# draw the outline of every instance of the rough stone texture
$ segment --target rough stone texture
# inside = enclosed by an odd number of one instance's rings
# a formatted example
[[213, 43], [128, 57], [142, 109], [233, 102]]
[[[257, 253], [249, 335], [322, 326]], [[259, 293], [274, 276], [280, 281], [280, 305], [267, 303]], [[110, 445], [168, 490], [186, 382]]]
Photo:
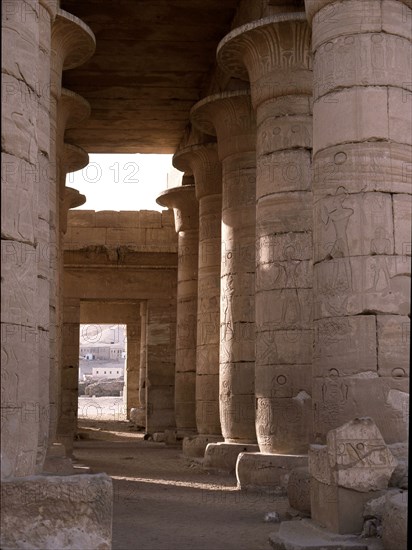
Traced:
[[387, 494], [386, 501], [382, 521], [383, 527], [382, 534], [382, 538], [385, 550], [407, 550], [407, 534], [408, 498], [408, 491], [397, 494]]
[[186, 437], [183, 440], [182, 448], [184, 456], [192, 457], [203, 458], [205, 453], [206, 446], [210, 443], [215, 443], [223, 441], [222, 436], [206, 435], [196, 435], [198, 436]]
[[241, 444], [233, 443], [220, 442], [216, 443], [209, 443], [206, 448], [204, 456], [203, 465], [207, 470], [231, 473], [235, 473], [237, 460], [240, 453], [258, 453], [259, 449], [258, 445], [248, 444]]
[[166, 190], [157, 199], [158, 203], [173, 209], [175, 218], [175, 227], [178, 234], [178, 265], [176, 339], [175, 394], [175, 404], [176, 428], [188, 434], [196, 432], [196, 351], [198, 283], [199, 216], [198, 205], [195, 195], [195, 187], [192, 183]]
[[314, 521], [334, 532], [342, 534], [349, 533], [361, 533], [363, 525], [362, 510], [367, 501], [381, 496], [388, 487], [389, 480], [396, 466], [396, 460], [386, 445], [377, 427], [371, 418], [357, 418], [336, 429], [329, 431], [327, 435], [327, 445], [311, 445], [309, 451], [309, 470], [311, 477], [311, 514]]
[[140, 317], [136, 313], [137, 323], [127, 325], [127, 343], [126, 366], [124, 382], [125, 390], [123, 394], [125, 407], [127, 416], [129, 419], [131, 407], [139, 407], [139, 386], [140, 368], [141, 334]]
[[297, 466], [302, 466], [307, 464], [307, 455], [296, 455], [278, 454], [280, 455], [257, 453], [241, 452], [238, 456], [236, 464], [236, 475], [239, 488], [245, 490], [275, 490], [280, 494], [286, 494], [289, 474], [291, 469]]
[[219, 387], [221, 428], [225, 441], [251, 443], [255, 441], [254, 375], [255, 343], [254, 303], [255, 253], [255, 178], [256, 166], [255, 143], [255, 120], [248, 92], [236, 91], [209, 96], [192, 107], [191, 122], [204, 133], [217, 136], [219, 157], [222, 162], [222, 230], [221, 264], [220, 347], [219, 357], [220, 367]]
[[47, 550], [58, 549], [88, 548], [98, 550], [109, 550], [111, 546], [112, 516], [112, 481], [106, 474], [97, 475], [51, 476], [34, 476], [27, 479], [9, 481], [2, 483], [2, 502], [4, 507], [1, 522], [1, 546], [6, 550], [17, 548], [41, 548]]
[[326, 530], [318, 526], [309, 520], [304, 520], [300, 521], [283, 522], [278, 532], [270, 536], [269, 541], [273, 550], [344, 550], [347, 548], [354, 550], [382, 550], [382, 546], [370, 542], [353, 535], [341, 535], [333, 534]]
[[309, 456], [309, 467], [312, 477], [321, 482], [362, 492], [386, 489], [397, 462], [388, 448], [373, 420], [369, 418], [356, 418], [356, 419], [334, 430], [327, 432], [327, 446], [311, 445]]
[[303, 466], [301, 467], [296, 467], [291, 470], [288, 478], [287, 487], [287, 494], [290, 506], [296, 510], [310, 516], [311, 511], [310, 490], [310, 474], [307, 466]]
[[408, 489], [408, 471], [409, 467], [408, 456], [408, 443], [406, 442], [404, 443], [400, 443], [389, 445], [389, 449], [397, 461], [397, 465], [393, 473], [389, 482], [389, 486], [394, 487], [398, 487], [402, 489]]

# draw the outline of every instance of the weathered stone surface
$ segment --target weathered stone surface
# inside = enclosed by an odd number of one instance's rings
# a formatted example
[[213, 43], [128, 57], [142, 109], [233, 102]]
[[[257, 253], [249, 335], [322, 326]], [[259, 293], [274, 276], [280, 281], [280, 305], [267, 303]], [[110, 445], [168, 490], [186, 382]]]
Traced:
[[391, 376], [398, 378], [399, 377], [409, 376], [409, 364], [408, 357], [410, 342], [410, 321], [409, 317], [398, 315], [386, 315], [377, 317], [377, 332], [378, 366], [378, 372], [380, 376], [390, 377]]
[[397, 461], [397, 465], [393, 473], [389, 482], [389, 487], [398, 487], [402, 489], [408, 489], [408, 471], [409, 467], [408, 456], [408, 443], [404, 442], [405, 443], [398, 443], [389, 445], [389, 449]]
[[247, 452], [241, 452], [238, 456], [236, 464], [236, 475], [239, 488], [243, 490], [273, 490], [278, 494], [286, 494], [289, 475], [293, 467], [307, 465], [307, 455], [270, 454]]
[[67, 549], [86, 547], [92, 549], [107, 550], [111, 549], [112, 513], [112, 481], [106, 474], [78, 475], [60, 477], [48, 476], [37, 476], [26, 479], [9, 481], [2, 484], [2, 500], [4, 507], [2, 515], [2, 548], [9, 549], [27, 547], [42, 548], [51, 550], [56, 548]]
[[396, 460], [386, 445], [378, 429], [371, 418], [358, 418], [334, 430], [329, 431], [327, 437], [327, 446], [311, 445], [309, 455], [309, 467], [312, 476], [320, 482], [344, 487], [358, 491], [367, 491], [387, 488], [391, 476], [397, 464]]
[[312, 520], [333, 533], [346, 534], [360, 534], [363, 526], [363, 510], [365, 505], [371, 498], [375, 498], [382, 495], [383, 491], [373, 491], [361, 492], [323, 483], [312, 477], [311, 482], [311, 514]]
[[204, 468], [214, 471], [229, 473], [235, 473], [237, 460], [240, 453], [258, 453], [259, 449], [258, 445], [245, 444], [235, 443], [219, 442], [217, 443], [209, 443], [206, 447], [203, 464]]
[[132, 422], [135, 426], [140, 427], [145, 427], [146, 423], [146, 412], [144, 408], [142, 407], [132, 407], [130, 410], [130, 422]]
[[183, 453], [185, 456], [192, 457], [203, 458], [205, 453], [206, 446], [211, 443], [223, 442], [223, 436], [205, 435], [198, 435], [190, 437], [185, 437], [183, 440]]
[[406, 550], [408, 546], [407, 528], [408, 526], [407, 520], [408, 514], [408, 491], [393, 495], [391, 494], [387, 494], [385, 507], [382, 519], [383, 527], [382, 534], [382, 538], [385, 550]]
[[339, 535], [332, 533], [328, 530], [321, 527], [311, 520], [304, 520], [298, 521], [282, 522], [279, 531], [275, 534], [270, 535], [269, 540], [271, 547], [275, 550], [343, 550], [347, 548], [354, 550], [373, 550], [364, 540], [354, 535]]
[[294, 467], [290, 472], [287, 484], [287, 494], [290, 506], [296, 510], [310, 516], [311, 509], [310, 494], [310, 474], [307, 466], [302, 466], [298, 467]]

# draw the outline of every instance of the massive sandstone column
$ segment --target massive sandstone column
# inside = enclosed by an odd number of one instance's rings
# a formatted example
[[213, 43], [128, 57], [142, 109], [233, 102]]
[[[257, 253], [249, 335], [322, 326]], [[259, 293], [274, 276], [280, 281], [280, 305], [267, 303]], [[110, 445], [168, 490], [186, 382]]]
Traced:
[[195, 179], [196, 198], [199, 202], [199, 242], [197, 320], [196, 383], [196, 416], [197, 436], [185, 438], [183, 444], [184, 453], [189, 455], [203, 457], [206, 446], [209, 442], [222, 440], [219, 413], [219, 358], [220, 278], [221, 254], [220, 250], [222, 201], [221, 192], [222, 183], [221, 164], [218, 158], [216, 143], [207, 142], [187, 146], [179, 150], [173, 157], [173, 163], [176, 168], [186, 173], [192, 172]]
[[[72, 454], [74, 437], [77, 427], [78, 405], [79, 346], [80, 328], [80, 300], [61, 296], [61, 320], [62, 332], [61, 351], [59, 367], [60, 375], [59, 402], [56, 437], [58, 442], [64, 445], [67, 456]], [[60, 205], [60, 216], [59, 223], [61, 252], [63, 248], [63, 239], [67, 229], [67, 219], [69, 209], [77, 207], [85, 203], [86, 198], [75, 189], [67, 187], [63, 189], [64, 199]], [[63, 266], [61, 266], [59, 275], [62, 284], [64, 275]]]
[[[50, 299], [50, 336], [51, 340], [50, 369], [50, 409], [59, 411], [60, 371], [59, 361], [62, 355], [62, 328], [61, 269], [62, 263], [61, 232], [59, 226], [60, 208], [64, 197], [63, 193], [65, 173], [81, 168], [87, 160], [83, 152], [74, 146], [63, 144], [65, 129], [78, 121], [78, 117], [87, 116], [87, 103], [77, 95], [67, 91], [62, 91], [62, 72], [76, 67], [84, 63], [95, 51], [95, 38], [89, 27], [76, 17], [59, 8], [52, 27], [51, 38], [51, 56], [50, 99], [51, 103], [50, 114], [50, 156], [53, 160], [53, 168], [50, 172], [50, 187], [49, 191], [50, 211], [50, 266], [51, 276]], [[53, 423], [50, 427], [50, 438], [55, 439], [57, 426]]]
[[192, 123], [206, 134], [217, 135], [219, 157], [222, 163], [222, 239], [221, 260], [220, 367], [219, 385], [221, 426], [226, 445], [220, 443], [207, 445], [205, 463], [233, 469], [239, 451], [253, 449], [246, 446], [256, 442], [254, 393], [255, 327], [254, 319], [255, 237], [255, 191], [256, 161], [255, 146], [256, 132], [255, 119], [248, 90], [235, 92], [226, 92], [207, 97], [196, 104], [191, 111]]
[[3, 45], [2, 66], [2, 288], [1, 335], [2, 358], [1, 381], [2, 390], [1, 439], [1, 480], [32, 475], [41, 471], [47, 439], [40, 430], [40, 417], [48, 412], [41, 409], [44, 380], [48, 384], [48, 363], [49, 348], [48, 329], [49, 277], [48, 254], [49, 235], [48, 196], [48, 171], [53, 160], [50, 156], [49, 95], [50, 26], [56, 11], [56, 3], [43, 1], [24, 2], [15, 0], [2, 5], [2, 41]]
[[[310, 31], [304, 12], [276, 15], [249, 23], [232, 31], [219, 43], [217, 56], [221, 67], [233, 76], [250, 80], [252, 101], [257, 119], [256, 236], [256, 367], [255, 371], [256, 427], [260, 451], [264, 453], [295, 455], [307, 452], [311, 432], [312, 290], [312, 226], [311, 161], [311, 107], [312, 79], [310, 53]], [[268, 461], [267, 455], [241, 456], [238, 463], [238, 476], [241, 472], [241, 461]], [[265, 478], [259, 482], [268, 483], [267, 474], [271, 468], [264, 468]], [[257, 483], [255, 467], [250, 464], [245, 470], [252, 468]], [[272, 471], [272, 483], [277, 482]], [[288, 457], [291, 468], [294, 461]]]
[[[159, 196], [157, 201], [160, 205], [165, 206], [174, 210], [176, 232], [178, 233], [178, 271], [177, 304], [175, 387], [175, 413], [178, 436], [190, 435], [196, 432], [196, 400], [195, 395], [196, 373], [196, 329], [197, 307], [197, 288], [199, 224], [198, 204], [195, 195], [195, 185], [191, 183], [168, 189]], [[186, 177], [189, 181], [194, 178]]]
[[314, 58], [313, 155], [314, 171], [314, 256], [315, 341], [313, 371], [314, 380], [315, 434], [320, 442], [324, 442], [326, 433], [357, 416], [372, 416], [387, 444], [405, 441], [407, 436], [408, 400], [408, 358], [410, 262], [410, 244], [412, 121], [411, 73], [411, 10], [402, 1], [374, 0], [335, 2], [326, 0], [321, 2], [306, 1], [307, 14], [312, 27], [312, 43]]

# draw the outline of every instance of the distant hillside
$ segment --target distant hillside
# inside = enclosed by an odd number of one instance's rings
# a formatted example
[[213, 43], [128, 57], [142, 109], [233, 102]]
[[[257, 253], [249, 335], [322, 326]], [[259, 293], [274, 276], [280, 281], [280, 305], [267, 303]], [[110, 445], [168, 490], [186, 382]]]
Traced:
[[126, 326], [124, 325], [111, 325], [103, 324], [99, 325], [93, 324], [84, 324], [80, 326], [80, 345], [90, 347], [101, 347], [107, 345], [113, 348], [125, 348]]

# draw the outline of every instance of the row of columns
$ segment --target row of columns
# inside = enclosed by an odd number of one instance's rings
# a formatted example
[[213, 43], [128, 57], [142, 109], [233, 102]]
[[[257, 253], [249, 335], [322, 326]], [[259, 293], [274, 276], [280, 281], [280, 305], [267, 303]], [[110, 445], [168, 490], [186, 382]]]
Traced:
[[[408, 369], [405, 341], [408, 331], [410, 230], [411, 86], [400, 74], [410, 74], [410, 8], [402, 1], [333, 2], [306, 1], [307, 11], [273, 15], [235, 29], [220, 42], [217, 52], [218, 63], [230, 76], [249, 81], [250, 89], [224, 92], [204, 98], [191, 110], [192, 143], [179, 149], [174, 157], [174, 166], [195, 178], [195, 185], [166, 190], [158, 201], [174, 209], [178, 232], [190, 202], [192, 225], [184, 230], [200, 231], [198, 244], [197, 339], [192, 338], [192, 350], [176, 356], [176, 397], [183, 388], [189, 407], [176, 418], [178, 430], [193, 425], [194, 410], [203, 410], [205, 391], [215, 419], [219, 397], [220, 428], [225, 444], [239, 444], [238, 453], [257, 441], [261, 454], [306, 456], [310, 442], [324, 442], [328, 431], [357, 416], [372, 416], [388, 444], [407, 440]], [[197, 435], [186, 443], [187, 451], [201, 456], [208, 440], [199, 437], [209, 433], [219, 437], [219, 426], [207, 433], [200, 414], [196, 416]], [[186, 359], [192, 362], [196, 348], [196, 385], [181, 383], [178, 375]], [[217, 240], [210, 244], [205, 238], [213, 216], [215, 239], [221, 226], [220, 267], [217, 263]], [[220, 331], [217, 344], [217, 279], [220, 275]], [[177, 326], [187, 326], [187, 311], [177, 307]], [[215, 197], [209, 218], [205, 213], [205, 197]], [[179, 263], [179, 293], [184, 291], [183, 265]], [[220, 172], [222, 203], [220, 211], [217, 189]], [[194, 195], [199, 202], [200, 218], [195, 217]], [[196, 295], [191, 294], [192, 320]], [[199, 442], [195, 452], [191, 447], [193, 440]], [[179, 239], [179, 256], [185, 254]], [[400, 343], [405, 355], [395, 351]], [[206, 349], [205, 334], [211, 335]]]

